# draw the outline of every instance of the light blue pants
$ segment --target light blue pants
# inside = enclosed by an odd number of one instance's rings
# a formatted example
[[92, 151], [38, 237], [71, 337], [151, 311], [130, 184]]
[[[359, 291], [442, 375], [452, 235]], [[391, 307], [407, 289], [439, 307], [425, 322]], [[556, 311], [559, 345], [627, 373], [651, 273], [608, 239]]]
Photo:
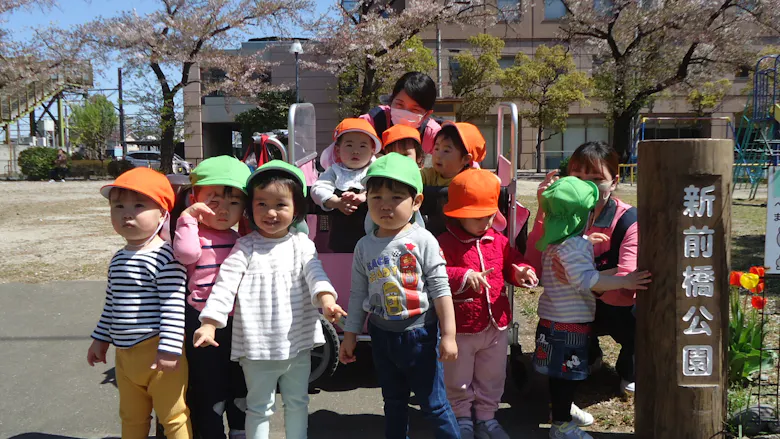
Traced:
[[241, 357], [240, 363], [243, 368], [248, 391], [247, 396], [246, 427], [247, 439], [270, 439], [270, 417], [274, 413], [277, 382], [280, 388], [284, 407], [285, 431], [287, 439], [307, 439], [308, 411], [308, 381], [310, 373], [311, 363], [310, 350], [300, 352], [296, 357], [285, 360], [249, 360]]

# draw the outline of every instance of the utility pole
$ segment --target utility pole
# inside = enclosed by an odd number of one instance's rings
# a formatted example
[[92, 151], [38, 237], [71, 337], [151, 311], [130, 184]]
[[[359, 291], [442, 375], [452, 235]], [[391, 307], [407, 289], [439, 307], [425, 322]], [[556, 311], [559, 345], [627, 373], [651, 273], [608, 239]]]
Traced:
[[127, 155], [127, 147], [125, 129], [125, 118], [123, 106], [123, 97], [122, 68], [118, 68], [118, 83], [119, 117], [119, 132], [120, 140], [122, 148], [123, 160]]

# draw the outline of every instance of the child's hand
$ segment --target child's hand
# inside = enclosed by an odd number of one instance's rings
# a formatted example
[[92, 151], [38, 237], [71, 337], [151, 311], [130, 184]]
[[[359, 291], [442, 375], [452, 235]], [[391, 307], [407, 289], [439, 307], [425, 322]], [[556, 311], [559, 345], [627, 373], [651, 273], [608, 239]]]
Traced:
[[97, 363], [106, 363], [106, 354], [109, 347], [109, 343], [97, 340], [93, 340], [88, 350], [87, 359], [89, 365], [93, 366]]
[[349, 192], [344, 192], [341, 197], [342, 199], [347, 200], [347, 202], [354, 206], [358, 206], [366, 201], [366, 192], [359, 193]]
[[343, 364], [347, 364], [357, 361], [354, 353], [356, 346], [357, 341], [355, 333], [348, 332], [344, 332], [344, 338], [340, 345], [339, 352], [339, 361]]
[[487, 280], [487, 276], [495, 270], [493, 268], [489, 268], [489, 269], [482, 272], [472, 271], [469, 272], [466, 278], [466, 284], [469, 288], [474, 290], [476, 292], [480, 292], [483, 286], [485, 288], [490, 288], [490, 285]]
[[325, 317], [328, 322], [333, 323], [337, 322], [343, 316], [347, 316], [347, 313], [336, 303], [333, 295], [327, 292], [324, 292], [319, 294], [323, 312], [323, 316]]
[[357, 210], [357, 206], [352, 204], [348, 199], [343, 196], [347, 194], [347, 192], [340, 197], [335, 196], [328, 200], [326, 207], [337, 209], [346, 215], [350, 215]]
[[203, 222], [206, 217], [213, 217], [215, 214], [208, 204], [211, 198], [210, 198], [205, 202], [199, 202], [192, 205], [186, 209], [182, 212], [181, 216], [190, 216], [194, 218], [199, 222]]
[[593, 245], [609, 241], [610, 239], [606, 234], [600, 233], [594, 233], [587, 236], [587, 240], [593, 244]]
[[559, 179], [558, 170], [553, 170], [547, 174], [544, 181], [538, 186], [537, 193], [537, 198], [540, 207], [541, 205], [541, 196], [544, 191], [554, 182]]
[[216, 329], [214, 325], [203, 323], [199, 329], [197, 329], [193, 337], [193, 346], [197, 348], [203, 346], [201, 347], [213, 346], [218, 347], [219, 345], [215, 340], [215, 333]]
[[174, 371], [178, 368], [179, 362], [179, 356], [171, 353], [158, 351], [155, 361], [150, 368], [153, 370], [157, 370], [163, 372], [170, 371]]
[[441, 337], [439, 348], [440, 353], [439, 357], [439, 361], [456, 361], [458, 354], [458, 350], [455, 335], [446, 335]]
[[515, 282], [520, 285], [527, 288], [534, 287], [538, 285], [538, 278], [536, 275], [534, 270], [530, 267], [521, 267], [514, 264], [512, 265], [515, 278]]
[[644, 285], [651, 283], [652, 281], [650, 272], [646, 270], [641, 271], [637, 270], [624, 276], [625, 286], [622, 288], [630, 290], [645, 290], [648, 288]]

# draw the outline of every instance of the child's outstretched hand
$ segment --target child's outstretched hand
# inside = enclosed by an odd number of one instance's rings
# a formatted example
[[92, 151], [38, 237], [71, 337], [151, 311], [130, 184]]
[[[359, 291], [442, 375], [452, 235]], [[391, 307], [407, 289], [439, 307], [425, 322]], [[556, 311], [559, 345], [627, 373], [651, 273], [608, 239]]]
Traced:
[[356, 357], [354, 353], [356, 346], [357, 341], [355, 333], [349, 332], [344, 332], [344, 336], [343, 340], [340, 345], [339, 352], [339, 361], [343, 364], [348, 364], [356, 361]]
[[445, 362], [446, 361], [456, 361], [458, 354], [458, 350], [455, 335], [445, 335], [441, 337], [439, 348], [440, 353], [439, 357], [439, 361]]
[[158, 351], [155, 361], [150, 367], [153, 370], [157, 370], [163, 372], [170, 371], [174, 371], [178, 368], [179, 362], [179, 356], [171, 353]]
[[605, 234], [601, 233], [593, 233], [587, 236], [587, 240], [593, 245], [609, 241], [610, 237]]
[[487, 276], [495, 270], [492, 267], [482, 272], [471, 271], [467, 274], [466, 281], [466, 285], [471, 289], [477, 292], [480, 292], [482, 288], [490, 288], [490, 285], [487, 280]]
[[337, 209], [345, 215], [350, 215], [357, 210], [357, 205], [352, 204], [348, 199], [344, 197], [346, 193], [339, 197], [335, 196], [329, 200], [329, 207]]
[[213, 196], [211, 196], [204, 202], [199, 202], [194, 204], [190, 206], [182, 212], [181, 216], [190, 216], [194, 218], [199, 222], [203, 222], [206, 217], [212, 217], [215, 215], [212, 209], [208, 206]]
[[345, 192], [340, 196], [352, 205], [357, 206], [365, 202], [366, 202], [366, 192], [359, 193], [349, 192]]
[[534, 287], [538, 285], [538, 278], [533, 268], [529, 267], [521, 267], [515, 264], [512, 265], [515, 278], [515, 282], [520, 285], [527, 288]]
[[347, 316], [347, 313], [343, 310], [341, 306], [336, 303], [333, 293], [324, 292], [319, 294], [321, 305], [322, 305], [323, 315], [328, 322], [333, 323], [337, 322], [343, 316]]
[[537, 189], [537, 197], [539, 205], [541, 206], [541, 196], [544, 191], [553, 183], [560, 178], [558, 174], [559, 174], [559, 170], [553, 170], [546, 174], [545, 180], [541, 183], [539, 185]]
[[624, 276], [626, 284], [623, 289], [634, 290], [646, 290], [647, 286], [646, 285], [652, 282], [651, 275], [649, 271], [645, 270], [641, 271], [637, 270]]
[[106, 354], [109, 347], [109, 343], [97, 340], [93, 340], [88, 350], [87, 359], [89, 365], [93, 366], [97, 363], [106, 363]]
[[219, 345], [215, 340], [215, 335], [216, 327], [211, 324], [203, 323], [200, 328], [195, 331], [193, 338], [193, 346], [197, 348], [198, 347], [202, 347], [213, 346], [218, 347]]

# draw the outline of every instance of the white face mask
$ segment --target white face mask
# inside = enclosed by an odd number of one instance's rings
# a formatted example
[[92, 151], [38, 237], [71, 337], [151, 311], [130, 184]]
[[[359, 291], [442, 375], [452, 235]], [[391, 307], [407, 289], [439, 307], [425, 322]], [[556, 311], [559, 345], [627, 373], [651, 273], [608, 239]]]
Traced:
[[391, 108], [390, 107], [391, 119], [393, 125], [406, 125], [415, 128], [419, 128], [423, 119], [423, 115], [418, 114], [413, 112], [401, 109]]
[[597, 185], [598, 187], [599, 192], [601, 200], [607, 200], [611, 196], [611, 192], [613, 181], [603, 181]]

